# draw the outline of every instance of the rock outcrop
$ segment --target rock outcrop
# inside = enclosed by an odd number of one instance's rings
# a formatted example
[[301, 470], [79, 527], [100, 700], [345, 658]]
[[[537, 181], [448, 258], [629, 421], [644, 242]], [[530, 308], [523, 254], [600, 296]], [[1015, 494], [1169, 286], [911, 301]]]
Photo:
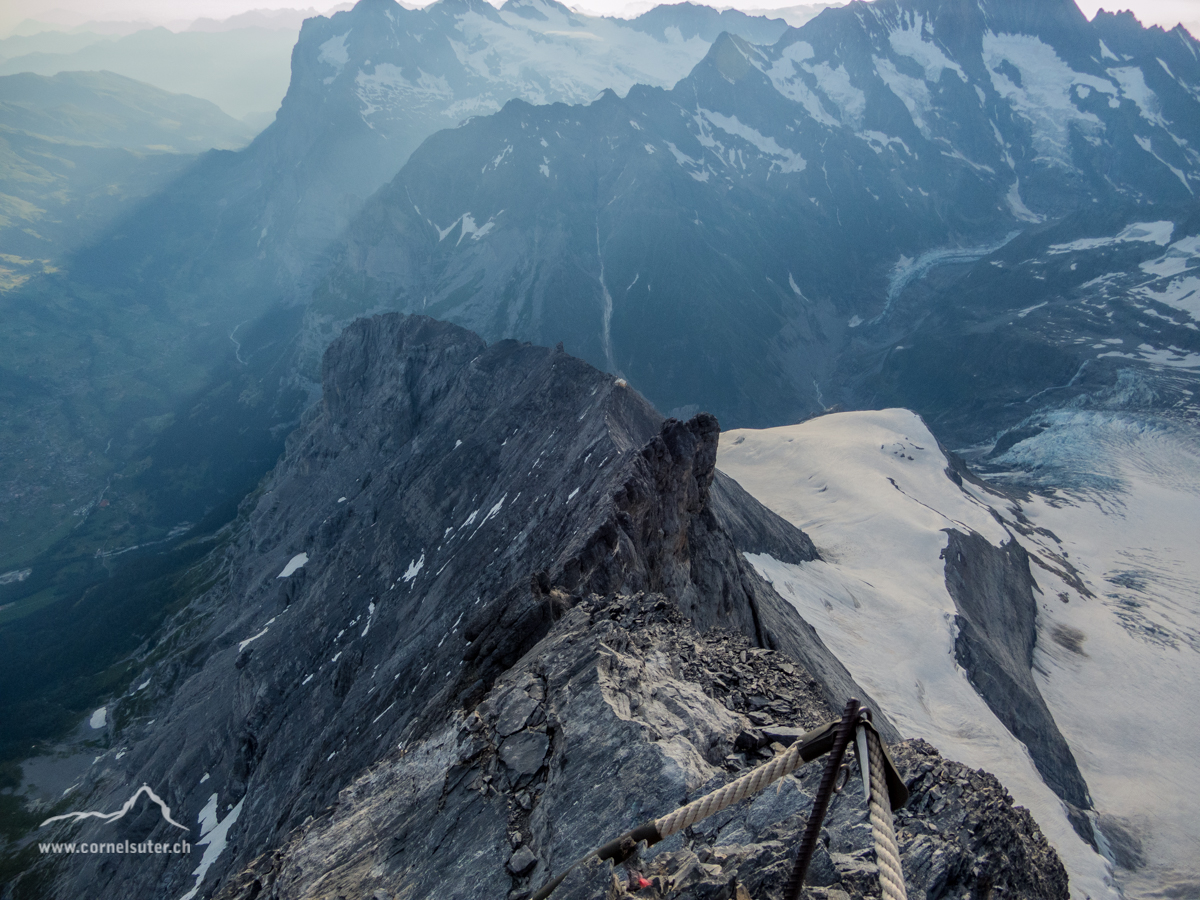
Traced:
[[948, 543], [944, 553], [947, 588], [957, 607], [955, 655], [977, 691], [1008, 730], [1026, 746], [1043, 779], [1067, 805], [1070, 821], [1080, 836], [1095, 846], [1096, 840], [1088, 813], [1094, 803], [1068, 743], [1060, 731], [1034, 679], [1033, 674], [1037, 608], [1033, 593], [1037, 588], [1029, 569], [1029, 555], [1015, 539], [997, 548], [978, 533], [947, 529]]
[[[569, 611], [523, 659], [501, 678], [478, 706], [366, 772], [342, 791], [331, 808], [294, 831], [284, 846], [251, 862], [216, 894], [222, 900], [270, 900], [309, 897], [524, 897], [595, 846], [686, 800], [704, 794], [784, 749], [798, 733], [831, 718], [814, 681], [785, 657], [753, 646], [744, 636], [717, 629], [701, 635], [662, 594], [586, 598]], [[1066, 873], [1025, 810], [1017, 808], [994, 777], [942, 759], [934, 748], [919, 739], [894, 746], [895, 758], [914, 796], [897, 821], [910, 897], [919, 898], [1004, 896], [1066, 898]], [[555, 900], [648, 897], [685, 900], [781, 897], [822, 770], [818, 762], [617, 867], [596, 863], [574, 869], [554, 894]], [[855, 770], [833, 804], [808, 876], [808, 896], [833, 900], [879, 895], [865, 805]]]

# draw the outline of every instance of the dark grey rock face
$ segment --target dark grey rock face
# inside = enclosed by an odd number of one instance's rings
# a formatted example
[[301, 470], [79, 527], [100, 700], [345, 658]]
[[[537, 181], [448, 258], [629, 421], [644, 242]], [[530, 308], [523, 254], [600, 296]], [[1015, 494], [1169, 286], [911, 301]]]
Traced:
[[[757, 554], [766, 553], [781, 561], [796, 564], [821, 558], [809, 538], [785, 520], [768, 510], [766, 515], [755, 514], [755, 500], [732, 478], [718, 470], [711, 489], [720, 502], [715, 507], [715, 513], [722, 528], [731, 535], [740, 551]], [[752, 515], [743, 515], [742, 510], [750, 510]]]
[[528, 733], [513, 736], [505, 740], [499, 749], [500, 758], [509, 769], [520, 775], [531, 775], [536, 773], [541, 767], [549, 746], [549, 740], [544, 734]]
[[980, 535], [947, 528], [948, 543], [944, 553], [947, 588], [957, 608], [955, 654], [974, 687], [1007, 729], [1029, 749], [1030, 755], [1047, 785], [1067, 804], [1073, 826], [1085, 840], [1095, 843], [1092, 826], [1084, 812], [1092, 807], [1091, 797], [1068, 743], [1059, 730], [1033, 678], [1033, 653], [1035, 644], [1037, 607], [1033, 592], [1036, 587], [1029, 569], [1028, 553], [1013, 539], [997, 549]]
[[[212, 890], [256, 857], [281, 853], [314, 829], [311, 818], [355, 795], [375, 796], [379, 765], [392, 766], [395, 789], [413, 792], [410, 825], [381, 827], [374, 813], [363, 818], [368, 845], [410, 841], [421, 859], [442, 859], [422, 876], [470, 895], [501, 872], [511, 856], [505, 814], [479, 809], [467, 762], [484, 752], [514, 788], [534, 830], [561, 829], [548, 859], [558, 862], [582, 850], [597, 828], [676, 803], [691, 785], [708, 779], [741, 728], [728, 710], [694, 720], [690, 709], [704, 694], [696, 688], [645, 706], [654, 738], [631, 771], [657, 786], [631, 807], [627, 784], [615, 778], [599, 808], [580, 806], [576, 783], [601, 771], [626, 771], [599, 737], [642, 734], [610, 709], [603, 666], [570, 655], [556, 675], [516, 667], [584, 598], [646, 591], [702, 631], [718, 628], [748, 637], [747, 648], [779, 647], [813, 704], [865, 695], [810, 629], [752, 570], [721, 521], [738, 521], [746, 534], [773, 534], [803, 556], [812, 545], [745, 495], [712, 492], [718, 425], [711, 416], [666, 421], [626, 385], [561, 352], [507, 341], [490, 346], [459, 327], [420, 317], [389, 315], [361, 321], [346, 331], [324, 359], [324, 398], [290, 439], [286, 456], [245, 512], [221, 579], [163, 634], [151, 689], [115, 701], [112, 720], [128, 722], [77, 797], [91, 809], [115, 809], [142, 782], [156, 787], [182, 823], [224, 833], [225, 848], [197, 872], [198, 858], [168, 858], [155, 870], [121, 859], [81, 857], [55, 871], [55, 891], [108, 897]], [[724, 678], [718, 689], [736, 708], [789, 721], [796, 704]], [[506, 845], [477, 868], [456, 837], [471, 822], [480, 846]], [[649, 698], [672, 667], [656, 657], [637, 662]], [[539, 784], [569, 763], [571, 786], [539, 803]], [[99, 841], [109, 826], [90, 822], [60, 831]], [[681, 723], [703, 735], [661, 755]], [[304, 872], [338, 867], [332, 857]]]

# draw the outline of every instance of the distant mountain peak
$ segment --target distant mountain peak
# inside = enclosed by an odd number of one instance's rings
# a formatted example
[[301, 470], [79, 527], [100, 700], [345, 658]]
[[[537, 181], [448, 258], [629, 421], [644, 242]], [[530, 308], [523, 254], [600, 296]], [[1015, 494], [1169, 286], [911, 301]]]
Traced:
[[749, 60], [752, 53], [755, 57], [762, 56], [755, 47], [742, 39], [727, 32], [722, 32], [710, 49], [705, 62], [712, 65], [721, 76], [732, 82], [738, 82], [751, 73], [754, 69]]
[[[498, 15], [498, 10], [485, 0], [436, 0], [436, 2], [425, 8], [432, 13], [438, 13], [445, 12], [455, 14], [467, 12], [473, 12], [490, 19], [502, 21]], [[395, 0], [372, 0], [372, 2], [386, 2], [391, 3]], [[360, 2], [367, 2], [367, 0], [360, 0]]]
[[[352, 8], [342, 12], [359, 13], [374, 9], [393, 9], [397, 7], [406, 8], [394, 0], [358, 0]], [[438, 2], [446, 2], [446, 0], [438, 0]]]
[[551, 10], [569, 18], [575, 19], [575, 13], [565, 5], [557, 0], [506, 0], [500, 10], [505, 11], [511, 11], [524, 17], [539, 16], [544, 20], [548, 20], [544, 10]]

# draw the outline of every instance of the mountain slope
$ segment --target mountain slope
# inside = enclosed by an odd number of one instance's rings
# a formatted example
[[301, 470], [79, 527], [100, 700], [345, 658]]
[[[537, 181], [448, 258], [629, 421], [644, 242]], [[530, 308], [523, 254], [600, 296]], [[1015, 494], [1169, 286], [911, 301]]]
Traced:
[[214, 33], [173, 31], [160, 27], [143, 29], [120, 37], [90, 40], [85, 46], [65, 52], [57, 48], [19, 53], [10, 50], [0, 65], [0, 74], [32, 73], [50, 77], [68, 71], [106, 70], [153, 85], [164, 91], [189, 94], [216, 104], [230, 116], [258, 121], [274, 112], [287, 88], [289, 53], [296, 40], [296, 31], [252, 27]]
[[[1090, 596], [1076, 603], [1074, 587], [1044, 569], [1035, 573], [1047, 597], [1068, 598], [1070, 603], [1055, 602], [1040, 626], [1039, 673], [1045, 695], [1073, 746], [1088, 746], [1080, 760], [1101, 811], [1100, 828], [1110, 835], [1110, 854], [1124, 870], [1121, 879], [1129, 896], [1150, 896], [1162, 890], [1194, 890], [1198, 847], [1195, 815], [1178, 802], [1179, 792], [1200, 783], [1200, 768], [1189, 749], [1195, 742], [1196, 655], [1200, 631], [1194, 601], [1200, 586], [1200, 572], [1192, 546], [1196, 523], [1200, 446], [1192, 423], [1144, 401], [1137, 404], [1110, 397], [1109, 408], [1095, 402], [1085, 407], [1048, 412], [1011, 436], [1012, 445], [993, 458], [990, 478], [1037, 492], [1023, 507], [1034, 525], [1065, 536], [1063, 546]], [[1174, 697], [1185, 711], [1180, 723], [1155, 705], [1158, 697]], [[1160, 726], [1179, 737], [1163, 742], [1148, 736]], [[1124, 389], [1143, 393], [1145, 385], [1130, 377], [1122, 378]]]
[[96, 147], [197, 154], [211, 148], [236, 149], [248, 144], [253, 135], [249, 128], [220, 111], [215, 105], [193, 96], [173, 94], [110, 72], [64, 72], [49, 78], [27, 73], [0, 78], [0, 118], [6, 130], [56, 141], [83, 144]]
[[895, 343], [862, 343], [840, 361], [847, 397], [854, 406], [910, 402], [949, 440], [988, 452], [998, 436], [997, 454], [1019, 439], [1026, 419], [1061, 408], [1113, 408], [1124, 404], [1136, 415], [1152, 407], [1174, 420], [1197, 421], [1198, 407], [1193, 397], [1200, 353], [1194, 268], [1199, 261], [1200, 206], [1190, 204], [1155, 207], [1120, 206], [1075, 214], [1053, 224], [1035, 228], [975, 262], [933, 275], [898, 297], [891, 310]]

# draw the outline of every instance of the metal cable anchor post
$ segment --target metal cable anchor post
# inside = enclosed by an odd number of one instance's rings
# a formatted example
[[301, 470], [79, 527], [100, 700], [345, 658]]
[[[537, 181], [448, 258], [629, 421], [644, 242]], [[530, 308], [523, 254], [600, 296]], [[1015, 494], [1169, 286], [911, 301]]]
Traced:
[[797, 854], [791, 877], [784, 894], [785, 900], [798, 900], [809, 864], [833, 793], [839, 770], [857, 722], [860, 704], [857, 698], [849, 698], [834, 736], [833, 745], [830, 751], [814, 803]]

